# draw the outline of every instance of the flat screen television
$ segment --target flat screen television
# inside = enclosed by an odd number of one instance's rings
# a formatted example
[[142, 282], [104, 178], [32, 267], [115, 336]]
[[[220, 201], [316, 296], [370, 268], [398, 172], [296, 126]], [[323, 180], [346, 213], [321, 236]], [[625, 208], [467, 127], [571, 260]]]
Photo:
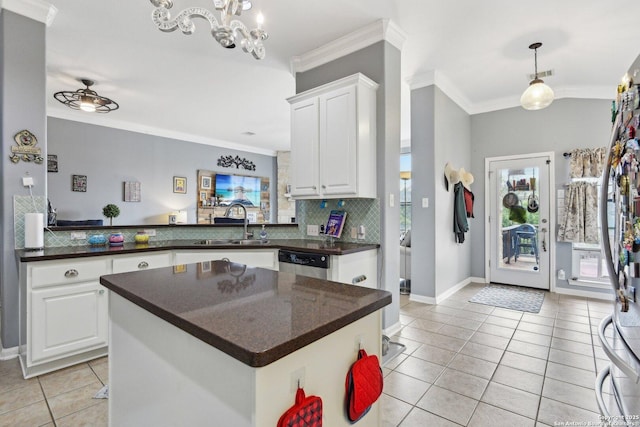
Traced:
[[215, 194], [221, 197], [220, 206], [228, 206], [234, 203], [240, 203], [246, 206], [260, 207], [261, 193], [261, 178], [257, 177], [223, 174], [216, 174], [215, 179]]

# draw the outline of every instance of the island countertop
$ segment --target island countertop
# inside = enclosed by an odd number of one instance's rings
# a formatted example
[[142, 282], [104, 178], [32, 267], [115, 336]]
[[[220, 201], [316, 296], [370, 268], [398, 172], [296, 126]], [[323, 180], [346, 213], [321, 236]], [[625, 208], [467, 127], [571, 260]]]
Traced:
[[377, 290], [259, 268], [223, 261], [211, 261], [187, 265], [185, 271], [173, 267], [101, 276], [100, 283], [115, 293], [221, 351], [252, 367], [265, 366], [377, 310], [391, 303], [391, 292]]

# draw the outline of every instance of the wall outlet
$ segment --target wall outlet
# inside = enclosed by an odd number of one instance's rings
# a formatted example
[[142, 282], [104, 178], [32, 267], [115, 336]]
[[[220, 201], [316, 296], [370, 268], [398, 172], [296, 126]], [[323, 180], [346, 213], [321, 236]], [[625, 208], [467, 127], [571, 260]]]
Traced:
[[357, 238], [361, 240], [365, 239], [366, 234], [366, 230], [364, 225], [360, 225], [357, 230]]
[[429, 199], [425, 197], [426, 198], [422, 198], [422, 208], [428, 208], [429, 206]]
[[144, 229], [144, 233], [151, 237], [155, 237], [156, 235], [156, 230], [154, 229]]
[[307, 235], [312, 236], [318, 236], [319, 234], [319, 229], [318, 225], [307, 225]]
[[357, 237], [357, 228], [355, 227], [351, 227], [350, 236], [351, 238], [356, 239]]
[[86, 233], [87, 232], [71, 232], [70, 235], [70, 239], [73, 240], [84, 240], [87, 238]]
[[559, 269], [557, 275], [559, 280], [566, 280], [566, 275], [564, 270], [563, 269]]
[[26, 187], [30, 187], [34, 186], [34, 181], [33, 177], [24, 177], [22, 178], [23, 186]]

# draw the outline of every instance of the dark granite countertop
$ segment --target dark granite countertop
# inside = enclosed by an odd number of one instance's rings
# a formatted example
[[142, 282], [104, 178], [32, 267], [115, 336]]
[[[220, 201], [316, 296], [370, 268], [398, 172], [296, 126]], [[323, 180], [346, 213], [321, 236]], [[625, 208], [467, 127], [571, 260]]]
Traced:
[[209, 250], [222, 249], [247, 250], [264, 248], [293, 250], [318, 253], [328, 255], [342, 255], [379, 248], [378, 244], [335, 242], [331, 244], [320, 240], [292, 239], [271, 239], [265, 244], [242, 245], [238, 244], [220, 244], [210, 245], [196, 244], [197, 240], [177, 240], [155, 241], [145, 244], [126, 243], [121, 247], [98, 246], [70, 246], [46, 248], [40, 251], [30, 251], [22, 249], [16, 250], [17, 257], [23, 262], [29, 262], [109, 255], [142, 253], [147, 252], [179, 249], [186, 250]]
[[223, 261], [211, 261], [186, 265], [186, 271], [166, 268], [101, 276], [100, 282], [107, 288], [153, 314], [251, 367], [265, 366], [391, 303], [391, 292], [377, 290], [237, 264]]

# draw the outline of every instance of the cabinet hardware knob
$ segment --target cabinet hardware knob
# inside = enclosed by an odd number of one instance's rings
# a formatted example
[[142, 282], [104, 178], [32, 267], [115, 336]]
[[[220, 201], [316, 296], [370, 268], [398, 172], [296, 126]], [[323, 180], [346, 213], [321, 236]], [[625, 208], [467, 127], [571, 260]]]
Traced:
[[106, 292], [103, 290], [99, 290], [98, 293], [100, 295], [102, 295]]
[[79, 273], [78, 272], [76, 269], [69, 269], [71, 270], [67, 270], [64, 274], [64, 276], [68, 278], [77, 277]]
[[149, 266], [149, 264], [145, 261], [143, 261], [138, 264], [138, 268], [141, 269], [148, 268]]
[[325, 189], [327, 188], [326, 185], [322, 185], [322, 188]]
[[316, 186], [312, 186], [312, 189], [315, 190], [318, 188]]

